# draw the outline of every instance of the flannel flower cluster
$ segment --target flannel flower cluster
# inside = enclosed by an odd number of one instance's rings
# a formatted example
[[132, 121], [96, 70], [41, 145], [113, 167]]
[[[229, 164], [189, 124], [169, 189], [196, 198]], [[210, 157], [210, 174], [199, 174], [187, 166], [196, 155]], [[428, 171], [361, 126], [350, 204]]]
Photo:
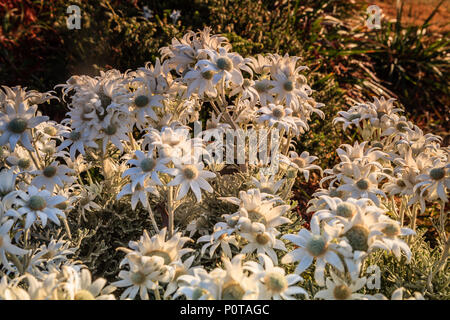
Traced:
[[[72, 76], [66, 83], [57, 86], [61, 91], [61, 101], [69, 108], [65, 119], [58, 123], [41, 114], [37, 106], [57, 98], [54, 91], [43, 93], [18, 87], [0, 89], [0, 299], [35, 300], [152, 299], [335, 299], [389, 299], [381, 293], [369, 294], [366, 261], [375, 252], [383, 251], [408, 263], [411, 259], [410, 239], [416, 235], [417, 215], [436, 203], [440, 208], [439, 241], [448, 253], [449, 241], [445, 227], [450, 179], [449, 147], [440, 147], [441, 137], [426, 133], [402, 116], [393, 99], [375, 98], [373, 102], [358, 103], [346, 111], [340, 111], [332, 123], [358, 131], [364, 140], [342, 145], [337, 149], [340, 162], [330, 169], [323, 169], [314, 163], [318, 158], [305, 151], [298, 153], [294, 144], [309, 128], [308, 122], [316, 115], [323, 119], [322, 104], [314, 100], [305, 73], [307, 67], [298, 65], [300, 57], [272, 54], [244, 58], [233, 50], [227, 39], [206, 29], [189, 33], [160, 49], [161, 57], [153, 64], [123, 73], [116, 70], [101, 72], [99, 76]], [[120, 204], [148, 215], [152, 230], [140, 230], [142, 236], [117, 249], [125, 254], [118, 267], [116, 281], [109, 283], [100, 276], [94, 280], [84, 261], [78, 259], [80, 243], [74, 242], [74, 227], [113, 204]], [[312, 175], [323, 177], [307, 208], [312, 217], [308, 228], [298, 225], [289, 197], [297, 175], [309, 180]], [[223, 179], [230, 170], [246, 182], [232, 195], [221, 193]], [[226, 214], [196, 213], [206, 200], [230, 210]], [[250, 143], [238, 147], [222, 138], [228, 134], [249, 136]], [[253, 151], [265, 153], [272, 161], [240, 158]], [[391, 299], [403, 299], [404, 287], [392, 292]], [[203, 120], [207, 127], [198, 134], [194, 126]], [[408, 299], [423, 299], [423, 292], [417, 292]], [[254, 131], [267, 142], [251, 138]]]

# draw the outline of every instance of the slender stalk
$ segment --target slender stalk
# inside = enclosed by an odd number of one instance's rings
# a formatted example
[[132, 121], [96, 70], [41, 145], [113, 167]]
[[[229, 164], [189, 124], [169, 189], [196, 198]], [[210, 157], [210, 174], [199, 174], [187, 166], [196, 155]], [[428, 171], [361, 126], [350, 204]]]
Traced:
[[148, 208], [149, 216], [150, 214], [150, 219], [154, 228], [157, 233], [161, 232], [160, 231], [155, 219], [155, 217], [150, 205], [149, 203], [147, 210]]
[[157, 286], [154, 290], [154, 292], [156, 300], [162, 300], [159, 292], [159, 286], [158, 282], [156, 282], [156, 286]]
[[173, 186], [170, 186], [168, 190], [168, 216], [169, 220], [168, 225], [168, 236], [170, 239], [173, 235], [174, 229], [174, 212], [173, 193]]

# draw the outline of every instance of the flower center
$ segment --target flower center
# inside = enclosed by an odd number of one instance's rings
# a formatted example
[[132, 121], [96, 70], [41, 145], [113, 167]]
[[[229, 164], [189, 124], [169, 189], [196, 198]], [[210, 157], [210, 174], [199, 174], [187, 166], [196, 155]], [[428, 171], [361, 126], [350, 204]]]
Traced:
[[9, 124], [8, 125], [8, 129], [12, 132], [17, 134], [21, 134], [22, 133], [26, 130], [28, 125], [26, 120], [21, 118], [16, 118], [12, 120], [11, 120]]
[[53, 136], [55, 136], [57, 132], [56, 128], [52, 127], [53, 126], [49, 126], [44, 128], [44, 132], [48, 135]]
[[335, 286], [333, 293], [333, 294], [336, 300], [346, 300], [350, 297], [352, 293], [349, 287], [344, 284], [343, 284]]
[[101, 105], [104, 110], [110, 105], [112, 101], [111, 97], [107, 96], [102, 90], [98, 95], [101, 102]]
[[275, 107], [272, 111], [273, 116], [278, 119], [280, 119], [284, 117], [285, 113], [283, 108], [281, 107]]
[[140, 95], [135, 98], [134, 103], [137, 107], [141, 108], [147, 106], [149, 102], [149, 98], [145, 95]]
[[57, 170], [56, 167], [52, 166], [47, 166], [49, 167], [44, 168], [43, 173], [44, 176], [48, 178], [49, 178], [53, 177], [56, 173]]
[[242, 87], [243, 86], [244, 88], [248, 88], [251, 84], [250, 80], [248, 79], [244, 79]]
[[365, 226], [359, 225], [355, 225], [345, 233], [345, 235], [354, 251], [367, 251], [368, 247], [368, 239], [369, 231]]
[[385, 115], [388, 114], [386, 112], [382, 111], [377, 111], [377, 118], [380, 119]]
[[223, 286], [222, 293], [222, 299], [225, 300], [242, 300], [243, 297], [245, 293], [244, 289], [241, 286], [237, 281], [230, 281]]
[[130, 279], [134, 285], [139, 285], [143, 284], [146, 280], [146, 275], [140, 271], [138, 271], [131, 274]]
[[213, 78], [214, 74], [215, 73], [211, 70], [208, 70], [201, 73], [201, 74], [203, 78], [207, 80], [211, 80]]
[[257, 93], [262, 93], [267, 92], [267, 91], [269, 88], [269, 83], [263, 80], [261, 81], [257, 81], [255, 84], [255, 89], [259, 92]]
[[108, 127], [104, 129], [105, 134], [112, 136], [112, 135], [116, 134], [117, 130], [117, 126], [113, 124], [111, 124], [107, 126]]
[[81, 290], [77, 292], [74, 297], [74, 300], [95, 300], [94, 296], [89, 291], [85, 290]]
[[401, 179], [398, 179], [396, 182], [396, 184], [397, 186], [402, 188], [406, 187], [406, 186], [405, 182]]
[[349, 202], [344, 202], [337, 205], [336, 210], [336, 214], [339, 216], [347, 218], [353, 217], [357, 210], [355, 205]]
[[193, 180], [197, 178], [199, 173], [197, 167], [193, 165], [187, 165], [183, 168], [182, 172], [185, 178], [189, 180]]
[[31, 162], [30, 160], [25, 158], [21, 158], [20, 160], [19, 158], [18, 165], [21, 170], [24, 170], [30, 167]]
[[280, 293], [286, 290], [288, 286], [287, 280], [286, 280], [285, 276], [279, 273], [273, 272], [267, 274], [264, 278], [264, 282], [267, 288], [271, 291], [276, 293]]
[[256, 236], [256, 239], [257, 243], [261, 245], [265, 245], [270, 241], [270, 237], [266, 234], [265, 233], [261, 234], [257, 234]]
[[296, 164], [299, 168], [303, 168], [306, 164], [306, 162], [303, 158], [299, 157], [298, 157], [293, 160], [294, 164]]
[[31, 196], [28, 202], [28, 207], [34, 211], [39, 211], [45, 208], [46, 206], [46, 201], [43, 197], [37, 196]]
[[440, 180], [445, 177], [445, 172], [444, 168], [435, 168], [430, 170], [430, 177], [434, 180]]
[[151, 257], [153, 256], [157, 256], [163, 258], [165, 266], [166, 265], [171, 264], [172, 260], [170, 256], [167, 252], [160, 250], [153, 250], [149, 252], [144, 255]]
[[75, 141], [79, 140], [81, 138], [81, 134], [80, 132], [72, 131], [69, 136], [70, 140]]
[[327, 248], [327, 244], [325, 240], [322, 236], [318, 235], [313, 235], [311, 239], [307, 244], [306, 248], [310, 254], [314, 256], [315, 257], [317, 257], [321, 255], [326, 252]]
[[394, 223], [390, 223], [386, 225], [382, 230], [383, 233], [390, 237], [393, 237], [399, 234], [400, 234], [400, 227], [398, 224]]
[[293, 90], [294, 89], [294, 85], [292, 81], [290, 80], [289, 80], [285, 82], [284, 81], [283, 86], [284, 90], [289, 92]]
[[399, 121], [396, 125], [396, 129], [401, 132], [404, 132], [405, 130], [408, 126], [407, 122], [403, 121]]
[[229, 71], [231, 71], [233, 66], [233, 64], [230, 58], [226, 57], [222, 57], [218, 59], [217, 60], [217, 67], [222, 70]]
[[337, 197], [341, 198], [343, 196], [343, 192], [341, 191], [339, 191], [335, 188], [331, 188], [333, 189], [330, 189], [329, 193], [330, 197]]
[[359, 189], [364, 191], [368, 189], [369, 187], [369, 183], [366, 179], [362, 179], [358, 181], [357, 181], [356, 185]]
[[149, 172], [153, 170], [156, 166], [156, 161], [150, 158], [145, 158], [147, 159], [142, 160], [140, 164], [141, 167], [144, 172]]

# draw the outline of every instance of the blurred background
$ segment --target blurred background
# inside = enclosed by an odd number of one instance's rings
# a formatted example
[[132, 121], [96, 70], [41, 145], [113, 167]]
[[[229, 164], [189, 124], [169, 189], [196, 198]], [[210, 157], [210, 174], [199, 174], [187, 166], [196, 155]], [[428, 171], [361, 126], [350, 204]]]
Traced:
[[[160, 47], [168, 45], [173, 37], [181, 37], [188, 29], [197, 30], [209, 25], [215, 33], [222, 33], [230, 39], [234, 50], [245, 56], [269, 52], [302, 56], [302, 63], [310, 68], [307, 75], [316, 93], [315, 99], [325, 103], [327, 121], [315, 121], [302, 147], [314, 153], [327, 154], [321, 160], [323, 165], [331, 165], [334, 150], [341, 142], [341, 135], [332, 134], [336, 129], [331, 126], [331, 120], [339, 110], [345, 109], [356, 101], [369, 100], [374, 95], [394, 96], [406, 110], [411, 119], [425, 131], [443, 136], [448, 146], [450, 56], [449, 55], [450, 1], [430, 0], [391, 1], [371, 0], [200, 0], [136, 1], [102, 0], [98, 1], [28, 0], [1, 0], [0, 5], [0, 84], [10, 86], [18, 85], [41, 91], [52, 90], [56, 84], [63, 83], [73, 74], [98, 75], [100, 70], [115, 68], [123, 72], [143, 66], [148, 61], [155, 62]], [[382, 10], [381, 29], [366, 28], [367, 6], [377, 4]], [[68, 5], [77, 4], [81, 10], [81, 29], [69, 30], [66, 23]], [[53, 101], [51, 105], [44, 106], [43, 112], [58, 121], [67, 111], [62, 103]]]

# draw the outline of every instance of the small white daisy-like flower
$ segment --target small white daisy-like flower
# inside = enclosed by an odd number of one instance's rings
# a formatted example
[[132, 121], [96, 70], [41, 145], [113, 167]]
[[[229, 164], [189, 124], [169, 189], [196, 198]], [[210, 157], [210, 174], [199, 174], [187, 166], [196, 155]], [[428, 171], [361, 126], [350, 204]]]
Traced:
[[217, 90], [213, 81], [213, 77], [215, 73], [213, 70], [203, 70], [205, 71], [199, 70], [191, 70], [186, 73], [183, 78], [188, 84], [187, 92], [186, 93], [187, 97], [190, 97], [193, 93], [197, 91], [200, 98], [202, 98], [205, 94], [209, 97], [217, 97]]
[[135, 159], [130, 159], [127, 163], [136, 166], [127, 170], [122, 174], [122, 178], [129, 175], [132, 181], [131, 186], [133, 190], [137, 184], [143, 185], [145, 180], [149, 177], [156, 185], [163, 185], [158, 175], [158, 172], [167, 173], [172, 172], [164, 165], [171, 160], [167, 158], [157, 158], [153, 157], [152, 152], [146, 154], [139, 150], [135, 150]]
[[66, 166], [61, 164], [57, 161], [53, 161], [52, 163], [41, 170], [37, 170], [30, 173], [38, 176], [33, 178], [31, 184], [38, 188], [45, 187], [48, 191], [53, 191], [56, 185], [62, 189], [66, 183], [73, 183], [75, 180], [75, 178], [67, 175], [69, 173], [73, 173], [74, 171]]
[[274, 126], [280, 129], [284, 129], [287, 133], [290, 129], [297, 133], [297, 127], [295, 118], [291, 116], [292, 112], [293, 112], [291, 108], [288, 108], [281, 105], [271, 103], [264, 107], [261, 108], [257, 111], [262, 114], [257, 119], [258, 122], [267, 122], [270, 127]]
[[191, 188], [195, 195], [198, 202], [202, 201], [201, 188], [208, 192], [212, 192], [214, 191], [206, 179], [210, 179], [216, 177], [215, 173], [209, 171], [203, 170], [204, 166], [205, 165], [201, 162], [197, 163], [180, 165], [171, 173], [176, 177], [168, 183], [167, 186], [172, 186], [181, 185], [177, 195], [176, 200], [179, 200], [186, 196], [186, 195]]
[[[159, 233], [151, 237], [145, 229], [139, 241], [130, 241], [128, 246], [132, 249], [122, 248], [120, 249], [128, 253], [132, 253], [144, 256], [158, 256], [164, 258], [164, 264], [169, 265], [179, 263], [184, 255], [193, 251], [191, 248], [183, 248], [186, 242], [191, 241], [191, 239], [187, 237], [182, 237], [181, 232], [175, 233], [171, 238], [166, 240], [167, 229], [163, 228]], [[128, 260], [125, 258], [121, 263], [124, 263]]]
[[289, 151], [289, 158], [283, 159], [283, 158], [279, 161], [287, 163], [291, 166], [298, 170], [304, 175], [306, 182], [309, 182], [310, 170], [319, 170], [322, 176], [323, 172], [322, 168], [317, 165], [311, 163], [319, 158], [315, 156], [310, 156], [309, 151], [304, 151], [299, 155], [294, 151]]
[[135, 254], [130, 254], [126, 256], [128, 258], [130, 271], [123, 270], [119, 272], [119, 278], [122, 279], [110, 284], [117, 287], [127, 287], [120, 296], [120, 299], [134, 299], [139, 291], [141, 300], [149, 300], [148, 290], [158, 290], [159, 286], [159, 282], [168, 282], [171, 278], [173, 270], [165, 265], [163, 257], [157, 256], [139, 256]]
[[298, 274], [292, 274], [286, 275], [284, 269], [279, 267], [274, 266], [272, 261], [267, 255], [261, 255], [261, 257], [264, 262], [264, 267], [260, 264], [254, 261], [249, 261], [244, 264], [244, 268], [252, 272], [261, 283], [261, 287], [259, 290], [259, 295], [258, 299], [266, 300], [271, 299], [278, 300], [282, 299], [287, 300], [296, 300], [292, 295], [300, 294], [308, 297], [308, 293], [302, 288], [294, 285], [298, 282], [303, 280]]
[[367, 280], [365, 277], [356, 279], [352, 279], [350, 282], [344, 280], [337, 276], [334, 272], [330, 272], [331, 278], [326, 278], [326, 289], [318, 292], [314, 297], [315, 299], [336, 300], [368, 300], [369, 298], [365, 295], [356, 292], [365, 286]]
[[17, 143], [19, 140], [25, 148], [31, 151], [34, 150], [31, 141], [30, 129], [35, 128], [40, 123], [48, 120], [48, 116], [36, 116], [37, 105], [30, 106], [27, 110], [24, 103], [20, 103], [17, 110], [8, 103], [5, 108], [6, 113], [0, 112], [0, 130], [1, 134], [0, 139], [0, 146], [5, 146], [8, 142], [12, 152], [15, 148]]
[[146, 180], [143, 185], [140, 183], [136, 184], [133, 188], [131, 183], [126, 184], [121, 190], [117, 196], [117, 200], [121, 199], [124, 195], [131, 195], [131, 206], [134, 211], [135, 209], [139, 201], [140, 201], [144, 208], [148, 208], [150, 205], [148, 199], [148, 193], [151, 193], [159, 197], [159, 193], [152, 180]]
[[83, 131], [83, 130], [79, 131], [75, 130], [66, 130], [60, 134], [65, 138], [63, 142], [59, 145], [57, 150], [63, 150], [69, 147], [69, 152], [71, 160], [74, 161], [75, 157], [77, 151], [83, 155], [85, 155], [85, 147], [98, 148], [98, 146], [92, 138], [92, 132], [88, 130]]
[[0, 171], [0, 199], [9, 194], [13, 191], [15, 190], [16, 179], [16, 175], [12, 169], [4, 169]]
[[311, 231], [303, 228], [299, 231], [298, 235], [287, 234], [282, 237], [298, 246], [298, 247], [284, 256], [281, 261], [284, 264], [299, 261], [299, 263], [295, 270], [295, 273], [300, 274], [308, 268], [312, 263], [314, 259], [316, 260], [315, 271], [315, 280], [320, 285], [324, 285], [324, 275], [325, 267], [327, 263], [334, 267], [338, 270], [342, 272], [344, 271], [344, 266], [336, 252], [337, 245], [331, 242], [337, 235], [337, 231], [327, 225], [323, 225], [323, 231], [321, 231], [319, 222], [317, 218], [313, 216], [310, 223]]
[[247, 240], [248, 243], [242, 247], [241, 252], [243, 254], [248, 254], [252, 253], [256, 251], [257, 254], [265, 254], [269, 256], [275, 264], [278, 264], [278, 260], [277, 255], [274, 249], [282, 250], [283, 251], [287, 251], [286, 247], [282, 241], [275, 237], [280, 233], [274, 228], [267, 230], [263, 224], [259, 223], [253, 223], [251, 228], [245, 232], [239, 233], [243, 238]]
[[219, 245], [227, 257], [232, 258], [232, 252], [230, 247], [230, 243], [231, 244], [236, 247], [240, 247], [234, 235], [229, 235], [226, 233], [222, 233], [220, 229], [215, 226], [213, 234], [201, 236], [197, 241], [199, 243], [206, 242], [201, 249], [201, 255], [203, 256], [209, 247], [209, 254], [211, 258], [212, 258]]
[[26, 214], [24, 229], [29, 229], [34, 222], [39, 218], [43, 227], [45, 227], [48, 219], [60, 226], [58, 215], [65, 219], [65, 215], [63, 211], [57, 208], [57, 205], [67, 200], [65, 197], [58, 195], [53, 196], [48, 190], [39, 191], [35, 186], [29, 186], [27, 192], [21, 190], [17, 191], [17, 195], [16, 204], [20, 206], [17, 211], [13, 210], [8, 212], [13, 216], [18, 218]]

